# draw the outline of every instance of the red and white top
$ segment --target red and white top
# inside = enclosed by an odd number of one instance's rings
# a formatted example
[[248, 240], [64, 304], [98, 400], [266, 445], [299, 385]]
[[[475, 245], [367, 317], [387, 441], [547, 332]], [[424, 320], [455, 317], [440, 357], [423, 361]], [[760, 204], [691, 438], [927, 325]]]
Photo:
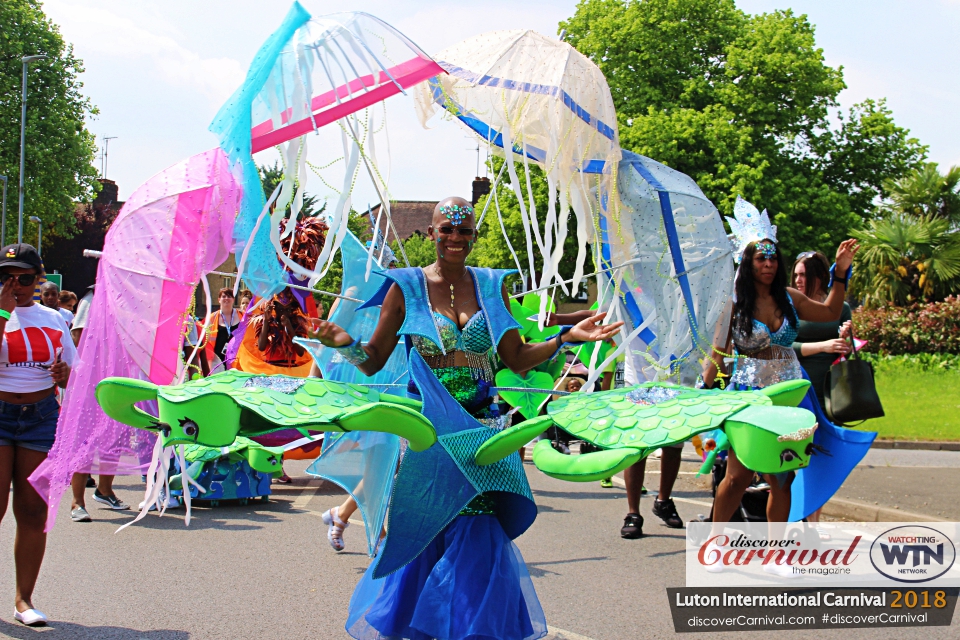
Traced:
[[35, 303], [28, 307], [18, 307], [13, 311], [11, 319], [7, 321], [0, 350], [0, 391], [16, 393], [26, 393], [44, 390], [53, 386], [50, 369], [58, 356], [72, 368], [76, 359], [77, 351], [63, 317], [57, 311]]

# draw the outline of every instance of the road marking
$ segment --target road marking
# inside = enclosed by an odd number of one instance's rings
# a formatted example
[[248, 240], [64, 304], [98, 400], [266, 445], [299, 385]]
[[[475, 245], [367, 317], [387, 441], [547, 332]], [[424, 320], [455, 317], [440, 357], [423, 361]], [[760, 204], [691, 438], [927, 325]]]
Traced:
[[322, 481], [317, 481], [317, 485], [308, 485], [294, 501], [292, 507], [296, 509], [302, 510], [306, 508], [312, 498], [317, 495], [322, 485]]
[[547, 629], [548, 633], [547, 640], [593, 640], [593, 639], [579, 634], [554, 627], [548, 625]]

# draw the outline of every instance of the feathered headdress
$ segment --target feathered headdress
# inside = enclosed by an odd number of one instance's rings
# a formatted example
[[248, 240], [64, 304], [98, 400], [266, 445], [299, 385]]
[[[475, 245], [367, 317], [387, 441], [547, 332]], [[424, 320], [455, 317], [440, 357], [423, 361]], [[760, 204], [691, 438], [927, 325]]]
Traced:
[[755, 206], [738, 196], [735, 204], [733, 217], [727, 217], [732, 232], [730, 238], [734, 248], [736, 263], [740, 262], [743, 252], [749, 243], [767, 239], [777, 242], [777, 227], [771, 224], [767, 211], [759, 212]]
[[[325, 243], [328, 226], [323, 220], [315, 216], [310, 216], [297, 221], [293, 232], [281, 240], [281, 246], [284, 253], [292, 260], [304, 268], [312, 270], [316, 268], [317, 262]], [[290, 246], [291, 240], [293, 244], [292, 251]]]

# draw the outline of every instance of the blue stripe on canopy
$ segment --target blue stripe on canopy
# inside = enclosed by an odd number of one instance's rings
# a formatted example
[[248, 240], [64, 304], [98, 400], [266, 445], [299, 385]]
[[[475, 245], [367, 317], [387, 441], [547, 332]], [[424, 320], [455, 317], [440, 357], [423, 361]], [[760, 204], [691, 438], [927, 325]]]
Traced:
[[692, 332], [692, 338], [694, 342], [698, 342], [699, 334], [691, 290], [685, 267], [677, 233], [675, 220], [673, 214], [668, 191], [640, 161], [629, 161], [634, 168], [658, 193], [663, 221], [674, 266], [688, 312], [688, 318]]
[[602, 135], [614, 142], [615, 133], [613, 128], [600, 120], [594, 117], [574, 100], [569, 94], [558, 86], [538, 84], [518, 81], [479, 74], [444, 61], [436, 61], [440, 66], [450, 74], [473, 83], [484, 86], [497, 87], [529, 93], [552, 96], [561, 98], [563, 104], [568, 108], [580, 119], [598, 131]]

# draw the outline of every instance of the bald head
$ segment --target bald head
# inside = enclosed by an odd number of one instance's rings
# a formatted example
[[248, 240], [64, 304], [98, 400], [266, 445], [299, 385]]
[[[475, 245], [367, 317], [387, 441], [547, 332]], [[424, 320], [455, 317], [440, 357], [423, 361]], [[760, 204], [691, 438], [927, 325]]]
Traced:
[[457, 226], [474, 227], [474, 211], [470, 202], [462, 197], [446, 197], [438, 203], [434, 210], [432, 223], [435, 229], [443, 224]]

